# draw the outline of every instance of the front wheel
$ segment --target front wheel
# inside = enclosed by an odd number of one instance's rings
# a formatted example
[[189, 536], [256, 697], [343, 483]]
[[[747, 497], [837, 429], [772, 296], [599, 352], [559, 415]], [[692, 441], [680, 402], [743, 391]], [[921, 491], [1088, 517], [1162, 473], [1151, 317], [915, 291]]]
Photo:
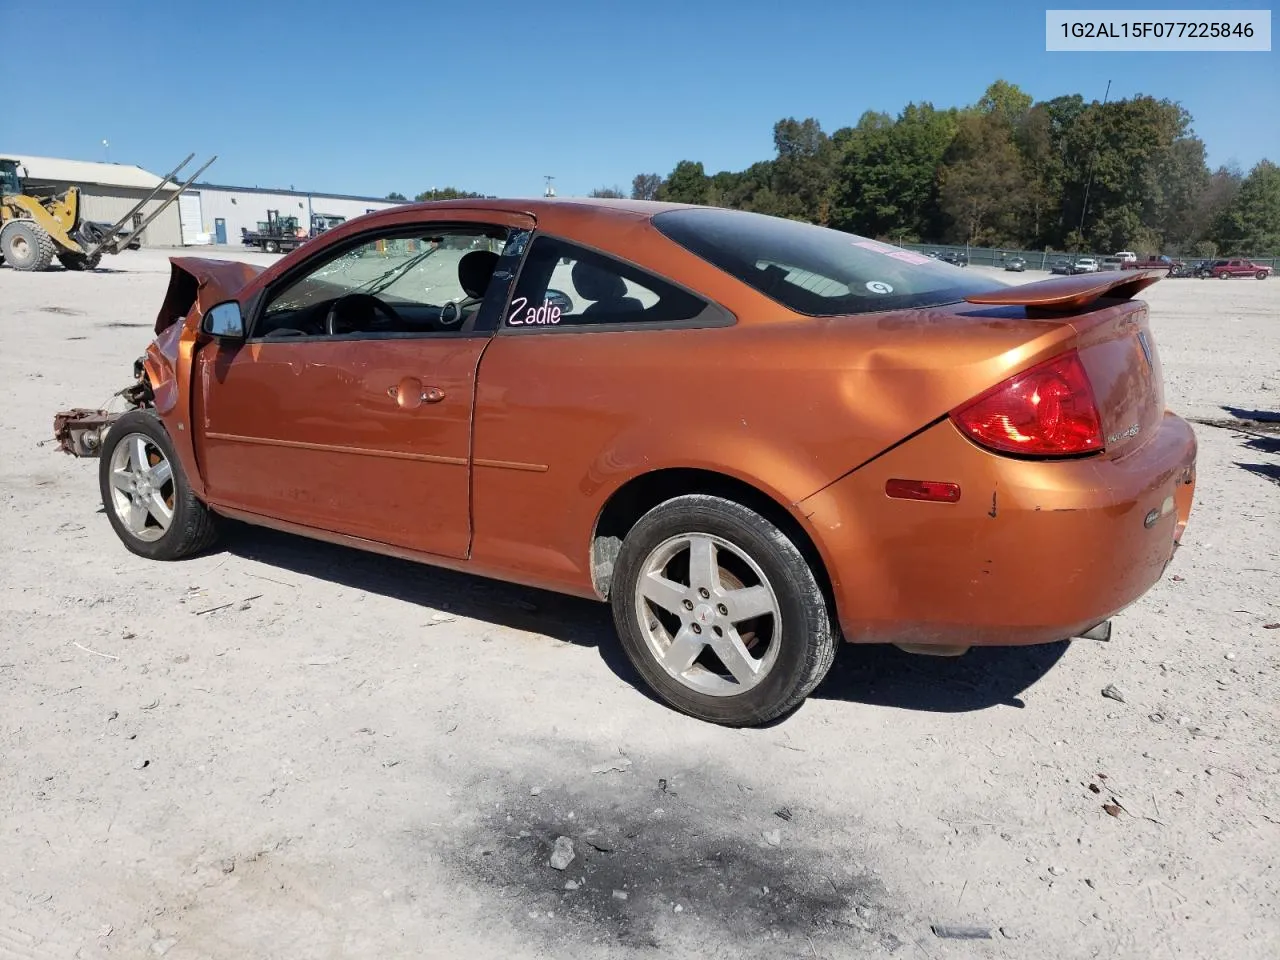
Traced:
[[3, 250], [4, 260], [13, 268], [20, 271], [43, 271], [51, 265], [57, 249], [49, 233], [39, 225], [27, 220], [10, 220], [0, 231], [0, 246]]
[[1258, 271], [1256, 274], [1256, 278], [1259, 280], [1263, 280], [1267, 279], [1268, 275], [1267, 271]]
[[158, 417], [150, 410], [133, 410], [119, 417], [109, 429], [100, 455], [99, 476], [101, 497], [110, 523], [124, 545], [135, 554], [157, 560], [175, 560], [200, 552], [217, 540], [216, 518], [192, 491], [166, 431]]
[[616, 629], [630, 661], [658, 696], [668, 704], [699, 719], [731, 726], [763, 724], [793, 709], [820, 683], [834, 659], [836, 635], [824, 592], [800, 550], [776, 525], [743, 505], [715, 496], [689, 495], [666, 501], [643, 516], [626, 536], [616, 564], [610, 592]]
[[1227, 271], [1223, 271], [1218, 275], [1220, 279], [1225, 280], [1230, 279], [1230, 275]]
[[269, 240], [264, 243], [264, 251], [268, 253], [274, 253], [278, 252], [280, 248], [278, 243], [273, 240]]

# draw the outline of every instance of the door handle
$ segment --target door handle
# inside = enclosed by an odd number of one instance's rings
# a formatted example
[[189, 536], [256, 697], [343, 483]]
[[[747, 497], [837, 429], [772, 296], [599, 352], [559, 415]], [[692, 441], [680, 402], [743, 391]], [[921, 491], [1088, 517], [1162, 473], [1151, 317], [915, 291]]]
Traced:
[[434, 386], [425, 386], [415, 377], [405, 377], [397, 384], [392, 385], [387, 388], [387, 395], [397, 403], [401, 408], [412, 409], [426, 403], [438, 403], [445, 398], [445, 393], [441, 388]]

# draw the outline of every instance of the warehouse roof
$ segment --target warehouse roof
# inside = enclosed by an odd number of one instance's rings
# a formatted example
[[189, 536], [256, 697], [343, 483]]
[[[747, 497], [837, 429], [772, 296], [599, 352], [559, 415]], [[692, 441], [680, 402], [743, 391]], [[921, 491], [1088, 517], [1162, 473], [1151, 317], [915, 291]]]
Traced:
[[16, 160], [26, 168], [25, 177], [37, 182], [49, 182], [100, 185], [152, 190], [162, 183], [161, 178], [135, 165], [96, 162], [13, 154], [0, 151], [0, 157]]

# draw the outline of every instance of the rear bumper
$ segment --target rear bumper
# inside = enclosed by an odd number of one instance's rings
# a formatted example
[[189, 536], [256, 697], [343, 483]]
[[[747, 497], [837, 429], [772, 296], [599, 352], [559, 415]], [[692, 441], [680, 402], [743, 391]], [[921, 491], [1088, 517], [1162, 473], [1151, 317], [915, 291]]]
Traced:
[[[1115, 460], [1022, 461], [989, 454], [967, 440], [946, 420], [799, 504], [831, 574], [840, 624], [848, 641], [938, 645], [1017, 645], [1050, 642], [1078, 635], [1137, 600], [1158, 580], [1171, 558], [1188, 520], [1194, 491], [1196, 439], [1188, 423], [1168, 412], [1146, 443]], [[890, 499], [884, 495], [885, 481], [894, 478], [945, 481], [961, 485], [961, 500], [954, 504]]]

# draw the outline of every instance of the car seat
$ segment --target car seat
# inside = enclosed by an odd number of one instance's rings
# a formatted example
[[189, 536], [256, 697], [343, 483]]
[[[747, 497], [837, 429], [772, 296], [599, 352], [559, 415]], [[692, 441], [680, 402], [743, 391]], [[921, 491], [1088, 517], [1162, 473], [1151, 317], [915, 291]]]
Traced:
[[625, 322], [635, 319], [645, 309], [640, 300], [627, 295], [626, 283], [622, 277], [584, 261], [578, 261], [572, 269], [571, 277], [574, 287], [583, 298], [594, 302], [583, 310], [582, 317], [597, 322]]

